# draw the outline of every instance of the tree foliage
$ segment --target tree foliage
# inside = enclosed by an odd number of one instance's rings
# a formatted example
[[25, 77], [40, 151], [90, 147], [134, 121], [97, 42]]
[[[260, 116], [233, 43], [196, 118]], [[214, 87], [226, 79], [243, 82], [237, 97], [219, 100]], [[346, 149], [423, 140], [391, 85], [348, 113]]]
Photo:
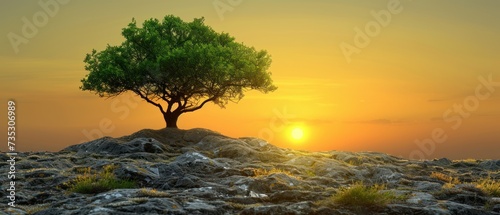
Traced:
[[266, 93], [277, 89], [272, 83], [271, 74], [268, 70], [272, 60], [266, 51], [253, 48], [237, 42], [229, 34], [216, 32], [204, 23], [204, 18], [195, 19], [191, 22], [185, 22], [176, 16], [167, 16], [161, 21], [154, 19], [146, 20], [140, 28], [134, 20], [121, 32], [125, 40], [121, 45], [115, 46], [108, 45], [104, 51], [93, 51], [85, 57], [85, 69], [90, 73], [81, 80], [82, 84], [81, 89], [95, 92], [102, 97], [113, 97], [129, 91], [133, 92], [148, 102], [159, 108], [163, 115], [168, 127], [177, 127], [176, 121], [180, 114], [197, 110], [210, 102], [223, 107], [230, 101], [236, 102], [243, 98], [245, 91], [250, 90], [256, 90]]

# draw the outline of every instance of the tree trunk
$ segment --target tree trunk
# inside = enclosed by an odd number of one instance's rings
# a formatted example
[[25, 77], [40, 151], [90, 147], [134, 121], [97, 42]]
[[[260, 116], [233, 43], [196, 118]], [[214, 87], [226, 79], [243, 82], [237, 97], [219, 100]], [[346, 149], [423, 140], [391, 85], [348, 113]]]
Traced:
[[166, 127], [169, 128], [178, 128], [177, 125], [177, 121], [180, 115], [179, 113], [171, 112], [169, 113], [165, 113], [163, 114], [165, 122], [166, 122]]

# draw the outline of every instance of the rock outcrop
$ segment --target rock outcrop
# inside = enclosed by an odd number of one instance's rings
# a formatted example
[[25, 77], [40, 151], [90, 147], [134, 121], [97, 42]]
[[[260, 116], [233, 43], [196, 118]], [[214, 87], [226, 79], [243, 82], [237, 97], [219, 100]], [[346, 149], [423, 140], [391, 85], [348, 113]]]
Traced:
[[[263, 140], [252, 138], [230, 138], [218, 133], [204, 129], [179, 130], [175, 129], [156, 130], [143, 130], [128, 136], [117, 138], [106, 137], [85, 143], [68, 147], [60, 152], [29, 152], [19, 153], [16, 164], [16, 208], [6, 207], [9, 200], [5, 197], [0, 200], [3, 208], [1, 214], [35, 214], [39, 215], [60, 214], [237, 214], [441, 214], [500, 214], [500, 198], [492, 196], [475, 186], [474, 182], [486, 177], [498, 181], [500, 177], [500, 160], [452, 161], [445, 158], [427, 161], [408, 160], [381, 153], [369, 152], [356, 153], [335, 151], [325, 152], [310, 152], [279, 148]], [[117, 178], [136, 182], [138, 187], [131, 189], [116, 189], [94, 194], [84, 194], [69, 192], [65, 186], [81, 174], [81, 169], [89, 168], [100, 172], [106, 165], [114, 165], [113, 173]], [[347, 206], [327, 203], [340, 190], [360, 182], [367, 185], [384, 184], [385, 188], [379, 192], [392, 192], [398, 195], [397, 200], [377, 209]], [[2, 197], [7, 196], [9, 178], [1, 177]], [[8, 172], [9, 165], [2, 162], [0, 172]], [[1, 159], [8, 160], [5, 154], [0, 154]]]

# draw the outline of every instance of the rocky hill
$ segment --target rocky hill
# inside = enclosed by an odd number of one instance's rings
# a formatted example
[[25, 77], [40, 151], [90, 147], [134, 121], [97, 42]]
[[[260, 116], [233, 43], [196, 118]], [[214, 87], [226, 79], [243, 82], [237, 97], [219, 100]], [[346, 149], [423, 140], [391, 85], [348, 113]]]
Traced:
[[[381, 153], [369, 152], [358, 153], [334, 151], [324, 152], [310, 152], [278, 148], [262, 140], [254, 138], [230, 138], [215, 132], [204, 129], [181, 130], [175, 129], [143, 130], [128, 136], [117, 138], [106, 137], [78, 145], [71, 146], [59, 152], [32, 152], [20, 153], [16, 159], [16, 191], [15, 208], [7, 207], [9, 178], [1, 176], [2, 194], [0, 214], [108, 214], [112, 215], [131, 214], [354, 214], [500, 214], [499, 182], [500, 176], [500, 160], [474, 160], [452, 161], [445, 158], [426, 161], [407, 160]], [[10, 164], [2, 162], [0, 168], [4, 175], [9, 171]], [[5, 162], [9, 157], [3, 152], [0, 156]], [[90, 190], [81, 185], [87, 180]], [[112, 177], [113, 182], [101, 182]], [[128, 188], [116, 188], [123, 185]]]

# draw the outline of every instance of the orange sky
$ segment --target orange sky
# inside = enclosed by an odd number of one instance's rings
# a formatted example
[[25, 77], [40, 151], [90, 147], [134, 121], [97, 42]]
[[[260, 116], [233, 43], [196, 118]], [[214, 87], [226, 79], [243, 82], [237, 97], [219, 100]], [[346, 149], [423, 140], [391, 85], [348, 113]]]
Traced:
[[[199, 127], [208, 128], [233, 137], [251, 136], [264, 138], [281, 147], [309, 150], [379, 151], [403, 157], [422, 158], [448, 157], [453, 159], [470, 158], [500, 158], [499, 142], [500, 138], [500, 83], [499, 61], [500, 39], [500, 1], [434, 1], [430, 0], [412, 1], [383, 0], [371, 1], [314, 1], [261, 0], [245, 1], [210, 0], [204, 1], [96, 1], [43, 0], [39, 1], [4, 1], [0, 10], [1, 26], [0, 55], [0, 97], [3, 103], [4, 114], [7, 114], [7, 100], [14, 99], [17, 103], [17, 149], [23, 151], [53, 151], [103, 135], [118, 137], [146, 128], [160, 129], [165, 125], [161, 114], [156, 108], [129, 95], [107, 100], [78, 89], [85, 74], [83, 59], [92, 49], [102, 50], [107, 44], [116, 45], [122, 43], [121, 30], [135, 17], [139, 23], [148, 18], [161, 18], [170, 13], [187, 21], [203, 16], [207, 25], [220, 32], [227, 32], [241, 42], [269, 52], [273, 60], [270, 70], [278, 90], [269, 94], [250, 92], [237, 104], [229, 104], [225, 110], [211, 104], [196, 112], [182, 115], [177, 125], [185, 129]], [[297, 126], [304, 130], [304, 139], [296, 142], [290, 138], [290, 131]], [[12, 44], [13, 35], [24, 38], [26, 43]], [[36, 32], [28, 32], [26, 20], [36, 26]], [[6, 123], [1, 123], [2, 138], [6, 140]], [[0, 145], [2, 152], [7, 149], [7, 143]], [[482, 82], [492, 82], [488, 88]]]

